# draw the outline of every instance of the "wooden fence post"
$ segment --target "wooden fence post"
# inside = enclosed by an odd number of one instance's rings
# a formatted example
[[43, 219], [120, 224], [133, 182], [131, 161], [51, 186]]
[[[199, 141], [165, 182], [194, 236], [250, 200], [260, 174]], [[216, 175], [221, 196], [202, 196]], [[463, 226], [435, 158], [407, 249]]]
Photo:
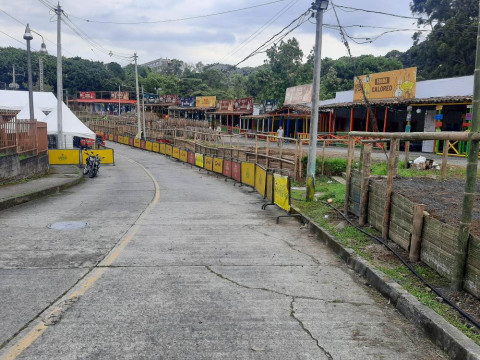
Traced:
[[325, 150], [326, 142], [324, 138], [323, 142], [322, 151], [322, 160], [321, 175], [324, 176], [325, 166]]
[[449, 146], [449, 142], [448, 140], [444, 140], [443, 143], [443, 155], [442, 159], [441, 176], [441, 181], [446, 180], [447, 176], [447, 166], [448, 158]]
[[399, 138], [396, 143], [395, 155], [394, 172], [394, 177], [396, 177], [398, 176], [399, 158], [399, 153], [401, 140]]
[[267, 135], [266, 152], [266, 166], [268, 170], [269, 166], [269, 162], [270, 164], [269, 157], [269, 149], [270, 139], [269, 135]]
[[395, 165], [398, 154], [397, 148], [398, 139], [391, 139], [390, 146], [389, 161], [388, 168], [386, 191], [385, 199], [384, 214], [382, 232], [382, 237], [387, 240], [388, 236], [390, 219], [391, 204], [391, 200], [393, 189], [393, 182], [395, 175]]
[[258, 137], [256, 133], [255, 136], [255, 161], [258, 165]]
[[409, 256], [409, 260], [413, 262], [418, 262], [420, 258], [421, 244], [422, 239], [423, 221], [425, 206], [424, 204], [414, 204], [413, 211], [413, 228], [410, 246]]
[[359, 221], [359, 225], [362, 226], [367, 223], [368, 207], [368, 194], [369, 186], [370, 170], [371, 162], [372, 144], [363, 144], [364, 146], [362, 162], [361, 167], [361, 194], [360, 198]]
[[345, 203], [344, 214], [348, 216], [348, 210], [350, 193], [351, 189], [351, 175], [352, 165], [354, 154], [354, 147], [355, 143], [354, 142], [354, 138], [349, 135], [348, 138], [348, 153], [347, 158], [346, 179], [346, 186]]

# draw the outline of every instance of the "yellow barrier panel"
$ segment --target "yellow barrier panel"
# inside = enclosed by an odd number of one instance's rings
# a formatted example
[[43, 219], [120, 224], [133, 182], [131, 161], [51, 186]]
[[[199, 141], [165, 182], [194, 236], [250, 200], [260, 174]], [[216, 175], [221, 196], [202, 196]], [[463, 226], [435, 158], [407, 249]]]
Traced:
[[290, 203], [290, 188], [289, 179], [287, 176], [283, 176], [278, 174], [274, 174], [274, 203], [282, 209], [290, 213], [291, 208]]
[[171, 145], [166, 145], [165, 150], [166, 155], [171, 157], [173, 153], [173, 146]]
[[129, 137], [128, 136], [124, 136], [124, 143], [125, 145], [129, 145]]
[[180, 159], [181, 161], [186, 163], [187, 161], [188, 163], [188, 152], [185, 150], [180, 150]]
[[49, 160], [49, 165], [80, 165], [80, 150], [48, 150]]
[[214, 158], [213, 169], [214, 172], [216, 173], [223, 174], [223, 159], [219, 158]]
[[173, 158], [178, 159], [180, 159], [180, 149], [176, 147], [173, 147], [173, 151], [172, 154]]
[[145, 148], [148, 151], [152, 151], [153, 145], [153, 143], [149, 141], [146, 141]]
[[160, 146], [160, 153], [165, 155], [166, 153], [166, 145], [165, 143], [161, 143]]
[[266, 182], [266, 197], [272, 204], [274, 201], [274, 190], [273, 192], [274, 186], [274, 180], [273, 173], [267, 173]]
[[264, 198], [265, 198], [266, 194], [266, 190], [267, 172], [265, 169], [258, 165], [256, 165], [255, 174], [255, 188], [260, 195]]
[[154, 152], [158, 152], [156, 153], [160, 152], [160, 144], [156, 142], [154, 142], [152, 147], [152, 151]]
[[112, 141], [113, 141], [114, 137], [114, 135], [113, 134], [109, 134], [109, 140]]
[[124, 144], [124, 137], [122, 136], [118, 136], [117, 138], [117, 142], [123, 144]]
[[196, 153], [195, 156], [195, 162], [196, 166], [203, 168], [204, 166], [204, 159], [203, 154]]
[[247, 186], [255, 187], [255, 163], [242, 162], [241, 165], [241, 180], [242, 184], [249, 185]]
[[134, 142], [134, 147], [140, 148], [140, 139], [135, 139]]
[[213, 158], [209, 156], [205, 156], [204, 161], [204, 168], [209, 171], [213, 171]]
[[89, 155], [93, 153], [93, 155], [99, 155], [101, 162], [101, 164], [114, 164], [114, 150], [112, 149], [101, 149], [97, 150], [83, 150], [82, 153], [82, 162], [85, 166], [86, 160]]

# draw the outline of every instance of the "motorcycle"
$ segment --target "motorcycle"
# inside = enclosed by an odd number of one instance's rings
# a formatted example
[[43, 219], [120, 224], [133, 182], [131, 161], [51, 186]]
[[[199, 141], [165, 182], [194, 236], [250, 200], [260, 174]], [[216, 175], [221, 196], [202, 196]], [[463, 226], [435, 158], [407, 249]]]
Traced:
[[86, 164], [83, 170], [83, 175], [89, 175], [89, 178], [92, 178], [96, 176], [99, 170], [100, 165], [101, 161], [98, 155], [94, 155], [92, 152], [87, 158], [86, 160]]

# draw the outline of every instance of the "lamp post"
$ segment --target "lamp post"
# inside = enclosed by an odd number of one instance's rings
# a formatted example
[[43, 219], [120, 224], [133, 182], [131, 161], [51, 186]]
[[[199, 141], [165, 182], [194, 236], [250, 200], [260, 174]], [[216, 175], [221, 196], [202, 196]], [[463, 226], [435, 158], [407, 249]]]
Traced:
[[312, 4], [312, 8], [316, 11], [316, 30], [315, 53], [315, 58], [313, 80], [312, 105], [312, 117], [310, 127], [310, 138], [309, 153], [307, 167], [307, 178], [306, 201], [313, 201], [315, 192], [315, 174], [316, 166], [317, 144], [318, 122], [318, 112], [320, 92], [321, 59], [322, 37], [323, 15], [329, 4], [329, 0], [316, 0], [316, 2]]
[[33, 32], [40, 36], [41, 36], [42, 40], [41, 48], [39, 52], [39, 91], [42, 92], [44, 91], [44, 74], [43, 61], [43, 57], [44, 55], [48, 55], [48, 51], [47, 51], [43, 36], [36, 32], [32, 30], [31, 31]]
[[30, 42], [33, 38], [30, 31], [29, 24], [27, 24], [23, 38], [27, 41], [27, 57], [28, 79], [29, 102], [30, 121], [34, 121], [33, 98], [33, 91], [32, 76], [31, 59], [31, 55]]

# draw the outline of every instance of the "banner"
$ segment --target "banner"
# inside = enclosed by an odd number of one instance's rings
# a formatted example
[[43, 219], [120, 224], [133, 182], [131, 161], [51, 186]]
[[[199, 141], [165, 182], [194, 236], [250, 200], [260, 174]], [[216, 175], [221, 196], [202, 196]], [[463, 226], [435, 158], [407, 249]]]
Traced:
[[173, 147], [173, 151], [172, 154], [173, 158], [178, 159], [179, 161], [180, 157], [180, 149], [176, 147]]
[[219, 158], [214, 158], [213, 169], [214, 172], [220, 174], [224, 173], [223, 172], [223, 159]]
[[195, 165], [201, 168], [205, 167], [204, 166], [204, 159], [203, 154], [195, 153]]
[[161, 143], [160, 146], [160, 153], [165, 155], [166, 153], [166, 145], [165, 143]]
[[84, 92], [79, 92], [79, 98], [82, 99], [87, 99], [89, 100], [96, 99], [96, 92], [94, 91], [86, 91]]
[[113, 141], [114, 139], [114, 135], [113, 134], [109, 134], [108, 139], [109, 141]]
[[152, 151], [153, 145], [153, 143], [149, 141], [146, 141], [145, 148], [148, 151]]
[[195, 153], [189, 151], [188, 154], [188, 163], [192, 165], [195, 165]]
[[266, 197], [272, 204], [274, 201], [274, 178], [273, 173], [267, 173], [266, 184]]
[[225, 177], [230, 178], [232, 177], [232, 162], [228, 160], [224, 160], [223, 172], [222, 172]]
[[158, 152], [156, 153], [160, 152], [160, 144], [158, 142], [154, 142], [152, 147], [152, 151], [154, 152]]
[[241, 180], [242, 184], [249, 185], [247, 186], [255, 187], [255, 163], [243, 162], [241, 164]]
[[196, 107], [205, 108], [215, 108], [216, 106], [216, 96], [197, 96], [196, 99]]
[[234, 111], [234, 105], [235, 101], [233, 100], [218, 100], [217, 103], [217, 110], [220, 111]]
[[187, 151], [183, 150], [180, 150], [180, 160], [183, 162], [187, 163], [188, 161], [188, 155]]
[[290, 203], [290, 185], [288, 176], [283, 176], [279, 174], [274, 174], [274, 203], [282, 209], [290, 213], [291, 208]]
[[140, 148], [144, 150], [146, 149], [146, 141], [144, 140], [140, 140]]
[[159, 104], [163, 104], [176, 105], [178, 104], [178, 95], [160, 95], [159, 98]]
[[165, 148], [165, 154], [168, 156], [172, 157], [173, 151], [173, 146], [171, 145], [166, 145]]
[[111, 100], [129, 100], [129, 92], [127, 91], [120, 92], [116, 91], [118, 92], [111, 92], [110, 97]]
[[139, 140], [141, 139], [134, 139], [134, 147], [140, 148], [141, 141]]
[[287, 88], [286, 93], [284, 105], [306, 104], [312, 102], [313, 84], [304, 85], [293, 87]]
[[82, 153], [82, 162], [85, 166], [86, 162], [87, 157], [92, 154], [94, 155], [98, 155], [102, 164], [114, 164], [114, 150], [112, 149], [100, 149], [96, 150], [83, 150]]
[[231, 164], [232, 170], [231, 168], [232, 179], [236, 180], [237, 182], [241, 182], [241, 167], [240, 163], [234, 162], [232, 160]]
[[259, 165], [256, 165], [255, 172], [255, 188], [260, 195], [264, 198], [265, 198], [266, 194], [266, 189], [267, 173], [266, 169], [265, 169]]
[[124, 137], [125, 144], [133, 147], [134, 145], [134, 138], [128, 137]]
[[362, 85], [367, 99], [413, 99], [416, 95], [416, 81], [417, 67], [409, 68], [392, 71], [360, 76], [354, 78], [354, 102], [365, 101], [362, 92]]
[[204, 161], [204, 168], [209, 171], [213, 171], [213, 158], [209, 156], [205, 156]]
[[195, 107], [195, 97], [183, 97], [179, 99], [179, 105], [182, 107]]
[[80, 150], [60, 150], [52, 149], [48, 151], [49, 161], [49, 165], [80, 165]]
[[117, 137], [118, 143], [123, 144], [124, 144], [124, 136], [119, 136]]
[[247, 98], [243, 98], [235, 99], [234, 107], [234, 111], [237, 111], [250, 114], [253, 114], [253, 97], [249, 97]]

